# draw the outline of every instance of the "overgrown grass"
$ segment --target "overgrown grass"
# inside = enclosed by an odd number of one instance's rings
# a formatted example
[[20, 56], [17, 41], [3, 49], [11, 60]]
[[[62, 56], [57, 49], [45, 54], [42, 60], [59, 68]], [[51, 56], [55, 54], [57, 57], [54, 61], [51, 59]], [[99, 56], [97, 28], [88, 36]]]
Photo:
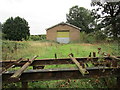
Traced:
[[[96, 48], [101, 48], [103, 53], [104, 52], [105, 52], [115, 56], [119, 55], [118, 51], [118, 47], [117, 43], [109, 43], [111, 44], [107, 43], [93, 44], [88, 44], [84, 43], [82, 44], [78, 43], [74, 44], [60, 44], [52, 42], [48, 42], [32, 41], [17, 42], [9, 41], [4, 41], [3, 44], [3, 51], [2, 49], [3, 56], [3, 60], [8, 59], [18, 59], [22, 57], [25, 58], [31, 58], [36, 55], [37, 55], [41, 56], [37, 58], [41, 59], [46, 58], [55, 58], [55, 53], [56, 53], [58, 58], [64, 58], [68, 57], [68, 54], [73, 53], [75, 57], [88, 57], [89, 53], [92, 52], [96, 52], [99, 50]], [[16, 47], [14, 46], [17, 45]]]
[[[73, 53], [75, 57], [88, 57], [89, 53], [92, 52], [97, 52], [99, 47], [100, 48], [101, 48], [103, 53], [104, 52], [109, 53], [109, 54], [117, 56], [119, 55], [118, 47], [117, 43], [97, 43], [93, 44], [79, 43], [63, 44], [59, 44], [54, 42], [50, 42], [32, 41], [24, 41], [20, 42], [8, 41], [3, 41], [2, 52], [3, 60], [7, 60], [18, 59], [22, 57], [25, 58], [31, 58], [36, 55], [39, 55], [38, 59], [49, 58], [55, 58], [55, 53], [56, 53], [58, 58], [67, 58], [68, 56], [68, 54]], [[92, 89], [101, 88], [114, 87], [116, 83], [115, 82], [116, 79], [114, 78], [108, 78], [112, 80], [107, 80], [111, 83], [109, 83], [106, 81], [105, 80], [107, 79], [101, 79], [96, 78], [92, 79], [87, 79], [73, 80], [67, 81], [69, 80], [61, 80], [45, 81], [33, 82], [29, 82], [29, 87], [32, 88], [94, 88]], [[46, 68], [44, 69], [55, 68], [68, 68], [75, 67], [75, 65], [48, 65], [44, 67]], [[10, 84], [6, 84], [8, 85], [3, 84], [3, 87], [9, 88], [12, 87], [18, 88], [20, 87], [20, 83], [14, 83]], [[32, 67], [30, 67], [26, 69], [32, 69]], [[15, 68], [14, 70], [16, 70], [19, 68]], [[111, 84], [112, 82], [112, 85], [108, 85]], [[9, 70], [13, 70], [13, 69], [11, 69]], [[105, 83], [107, 82], [107, 84]]]
[[[38, 88], [40, 89], [41, 88], [82, 88], [80, 89], [85, 88], [89, 88], [95, 90], [102, 88], [107, 88], [105, 89], [110, 88], [115, 88], [116, 84], [115, 81], [116, 83], [116, 78], [110, 77], [112, 78], [108, 78], [109, 77], [105, 78], [94, 78], [80, 79], [76, 79], [72, 80], [74, 79], [70, 80], [72, 79], [60, 80], [45, 81], [33, 81], [28, 83], [29, 88], [35, 88], [33, 89]], [[21, 88], [21, 83], [19, 82], [20, 83], [5, 84], [4, 82], [3, 87], [4, 88]]]

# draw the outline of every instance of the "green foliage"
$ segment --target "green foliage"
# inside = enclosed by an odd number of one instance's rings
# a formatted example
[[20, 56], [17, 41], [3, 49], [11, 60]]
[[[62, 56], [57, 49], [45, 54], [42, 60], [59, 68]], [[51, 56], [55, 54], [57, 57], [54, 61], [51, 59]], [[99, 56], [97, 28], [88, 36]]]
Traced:
[[42, 40], [46, 40], [46, 35], [30, 35], [29, 40], [36, 41]]
[[107, 37], [104, 33], [103, 31], [98, 31], [94, 32], [87, 34], [85, 32], [81, 32], [80, 35], [80, 42], [90, 43], [103, 42], [104, 41], [105, 42]]
[[7, 40], [2, 40], [2, 58], [3, 60], [10, 59], [16, 59], [13, 57], [15, 56], [11, 54], [16, 53], [17, 55], [17, 53], [20, 49], [24, 49], [29, 45], [27, 43], [14, 41], [7, 41], [9, 40], [5, 41]]
[[0, 31], [2, 29], [2, 25], [0, 21]]
[[81, 44], [82, 42], [86, 42], [87, 34], [84, 32], [80, 32], [80, 40]]
[[106, 34], [105, 35], [103, 31], [97, 31], [94, 33], [96, 40], [97, 41], [99, 42], [100, 41], [105, 41], [107, 37]]
[[2, 33], [1, 34], [1, 40], [6, 40], [5, 36], [6, 38], [6, 34]]
[[119, 55], [118, 52], [118, 47], [117, 43], [112, 44], [107, 43], [103, 44], [105, 43], [99, 44], [82, 44], [78, 43], [74, 44], [58, 44], [53, 42], [49, 42], [33, 41], [28, 41], [20, 42], [16, 42], [17, 44], [17, 50], [15, 50], [15, 43], [13, 42], [5, 41], [7, 42], [3, 43], [3, 49], [2, 53], [3, 57], [3, 60], [8, 59], [18, 59], [22, 57], [25, 58], [31, 58], [36, 55], [37, 55], [41, 56], [37, 58], [41, 59], [48, 58], [55, 58], [55, 53], [56, 53], [58, 58], [67, 58], [68, 56], [68, 54], [72, 53], [76, 56], [74, 57], [86, 57], [88, 56], [90, 52], [97, 52], [97, 48], [101, 47], [104, 52], [109, 52], [110, 54]]
[[35, 41], [40, 40], [40, 39], [39, 35], [30, 35], [29, 40]]
[[76, 26], [80, 28], [81, 28], [81, 30], [87, 33], [93, 32], [94, 30], [95, 25], [93, 24], [95, 24], [94, 19], [91, 15], [91, 11], [87, 9], [86, 9], [83, 7], [73, 6], [71, 9], [70, 7], [69, 14], [66, 15], [67, 21], [67, 22]]
[[[99, 47], [101, 47], [103, 52], [110, 52], [108, 53], [112, 54], [114, 53], [117, 57], [118, 50], [116, 49], [118, 49], [117, 45], [113, 43], [111, 44], [107, 43], [97, 44], [88, 44], [84, 43], [82, 44], [78, 43], [74, 44], [59, 44], [51, 42], [47, 42], [33, 41], [18, 41], [20, 42], [12, 41], [3, 41], [3, 49], [2, 54], [7, 56], [6, 59], [7, 59], [11, 60], [16, 59], [16, 60], [22, 57], [25, 58], [31, 58], [36, 55], [37, 55], [41, 56], [36, 59], [49, 58], [55, 58], [54, 54], [56, 53], [58, 58], [64, 58], [68, 57], [68, 54], [73, 53], [75, 57], [88, 57], [89, 53], [94, 51], [95, 52], [99, 51], [96, 49]], [[108, 78], [103, 79], [97, 78], [86, 79], [68, 80], [59, 80], [45, 81], [41, 81], [35, 82], [37, 81], [29, 82], [29, 88], [92, 88], [96, 90], [96, 88], [109, 88], [107, 87], [113, 88], [115, 85], [115, 81], [116, 79], [112, 77], [107, 79]], [[76, 66], [74, 65], [47, 65], [46, 64], [45, 69], [56, 68], [72, 68]], [[22, 84], [18, 83], [13, 83], [7, 84], [3, 83], [3, 88], [18, 88], [22, 87], [20, 85]], [[92, 65], [90, 61], [89, 63], [89, 67], [92, 67]], [[32, 67], [31, 66], [26, 69], [32, 69]], [[17, 44], [17, 51], [16, 48], [16, 42]], [[3, 57], [3, 61], [4, 59], [5, 57]], [[14, 69], [18, 69], [18, 67]]]
[[97, 31], [89, 34], [88, 35], [87, 39], [88, 43], [101, 42], [105, 41], [103, 42], [105, 42], [107, 37], [102, 31]]
[[2, 25], [0, 21], [0, 40], [2, 40]]
[[96, 39], [94, 35], [90, 34], [88, 34], [85, 42], [88, 43], [95, 43], [96, 41]]
[[22, 41], [23, 39], [26, 40], [28, 39], [30, 34], [29, 29], [28, 23], [24, 18], [20, 18], [19, 16], [14, 18], [12, 17], [10, 18], [6, 20], [7, 21], [3, 24], [2, 28], [3, 26], [2, 31], [5, 35], [4, 38], [6, 39], [18, 41]]
[[[22, 87], [19, 85], [21, 85], [20, 81], [19, 83], [6, 83], [8, 84], [3, 83], [3, 85], [2, 85], [5, 90], [9, 88], [10, 90], [12, 89], [12, 88], [18, 90], [16, 89]], [[11, 88], [11, 89], [10, 89], [10, 88]]]
[[40, 36], [40, 40], [46, 40], [46, 35], [38, 35]]
[[[56, 88], [58, 90], [62, 88], [70, 89], [68, 88], [70, 88], [74, 90], [74, 88], [82, 89], [80, 88], [87, 89], [98, 90], [104, 88], [102, 89], [115, 88], [116, 86], [116, 78], [114, 77], [101, 78], [97, 77], [98, 78], [94, 78], [80, 79], [74, 79], [58, 80], [42, 81], [33, 81], [28, 83], [29, 88], [32, 89], [46, 89], [50, 88], [48, 89]], [[7, 84], [3, 83], [2, 86], [4, 89], [13, 88], [17, 89], [18, 87], [18, 89], [21, 88], [21, 83], [19, 82], [15, 83], [13, 83]]]
[[[95, 9], [92, 10], [92, 12], [94, 16], [99, 21], [97, 22], [102, 22], [100, 23], [99, 24], [100, 27], [98, 28], [104, 28], [104, 30], [105, 30], [107, 35], [113, 37], [115, 41], [117, 38], [118, 40], [118, 38], [120, 34], [120, 2], [106, 2], [102, 4], [99, 2], [94, 2], [93, 1], [92, 6], [95, 6]], [[96, 7], [97, 5], [97, 9]]]

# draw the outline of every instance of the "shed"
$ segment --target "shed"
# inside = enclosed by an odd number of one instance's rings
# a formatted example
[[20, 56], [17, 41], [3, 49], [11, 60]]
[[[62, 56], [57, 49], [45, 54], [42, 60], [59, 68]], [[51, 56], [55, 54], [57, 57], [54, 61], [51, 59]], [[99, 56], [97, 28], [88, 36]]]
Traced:
[[60, 43], [69, 43], [71, 41], [79, 41], [80, 39], [80, 31], [81, 29], [71, 24], [62, 22], [63, 23], [60, 23], [51, 27], [47, 29], [46, 30], [47, 33], [46, 38], [48, 40], [56, 41]]

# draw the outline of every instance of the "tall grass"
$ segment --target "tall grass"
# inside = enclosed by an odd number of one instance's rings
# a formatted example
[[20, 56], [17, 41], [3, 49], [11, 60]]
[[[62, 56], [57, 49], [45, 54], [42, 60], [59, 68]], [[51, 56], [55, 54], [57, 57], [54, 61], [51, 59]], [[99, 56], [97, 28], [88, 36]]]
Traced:
[[[112, 78], [105, 78], [107, 79], [103, 78], [102, 79], [98, 78], [92, 78], [82, 79], [78, 79], [70, 80], [72, 79], [60, 80], [45, 81], [41, 81], [37, 82], [38, 81], [29, 82], [29, 88], [39, 89], [42, 88], [40, 89], [45, 88], [58, 88], [56, 89], [63, 88], [78, 88], [83, 89], [83, 88], [95, 90], [100, 89], [105, 89], [112, 88], [114, 89], [116, 85], [115, 80], [117, 79], [110, 77]], [[16, 88], [21, 88], [21, 84], [20, 82], [18, 83], [12, 83], [8, 84], [10, 83], [7, 84], [3, 83], [3, 88], [14, 88], [18, 89]], [[110, 82], [108, 83], [106, 83], [106, 81], [103, 80], [107, 80], [107, 82]]]
[[[68, 57], [68, 54], [73, 53], [75, 57], [88, 57], [89, 53], [92, 52], [97, 52], [97, 48], [101, 48], [103, 52], [110, 53], [111, 55], [115, 55], [115, 56], [119, 55], [118, 52], [118, 47], [117, 43], [100, 43], [94, 44], [82, 43], [78, 43], [72, 44], [74, 43], [68, 44], [60, 44], [52, 42], [48, 42], [32, 41], [24, 41], [20, 42], [10, 41], [3, 41], [2, 49], [3, 59], [4, 60], [9, 59], [17, 59], [22, 57], [25, 58], [31, 58], [36, 55], [37, 55], [41, 56], [37, 58], [41, 59], [44, 58], [55, 58], [54, 54], [56, 53], [58, 58], [64, 58]], [[108, 78], [112, 80], [107, 81], [103, 81], [107, 79], [92, 78], [91, 79], [87, 79], [73, 80], [61, 80], [45, 81], [33, 82], [29, 82], [29, 88], [92, 88], [94, 89], [99, 88], [103, 88], [114, 87], [116, 83], [115, 82], [116, 79], [114, 78]], [[66, 65], [68, 66], [64, 65], [59, 66], [55, 65], [48, 65], [50, 66], [45, 66], [45, 69], [54, 68], [65, 68], [75, 67], [75, 65]], [[6, 88], [18, 88], [20, 87], [20, 83], [4, 84], [3, 82], [3, 87]], [[111, 82], [107, 84], [105, 82]], [[30, 69], [32, 68], [31, 66]]]
[[86, 57], [88, 56], [90, 52], [97, 52], [98, 49], [96, 48], [102, 48], [102, 51], [110, 54], [113, 55], [117, 56], [119, 51], [118, 52], [118, 47], [117, 43], [109, 43], [91, 44], [81, 43], [83, 44], [79, 43], [73, 44], [74, 43], [70, 44], [60, 44], [52, 42], [48, 42], [32, 41], [17, 42], [9, 41], [3, 41], [2, 54], [3, 52], [3, 60], [10, 59], [17, 59], [22, 57], [25, 58], [31, 58], [36, 55], [41, 56], [37, 58], [40, 58], [38, 59], [49, 58], [55, 58], [55, 53], [56, 53], [58, 58], [64, 58], [68, 57], [68, 54], [73, 53], [75, 57]]

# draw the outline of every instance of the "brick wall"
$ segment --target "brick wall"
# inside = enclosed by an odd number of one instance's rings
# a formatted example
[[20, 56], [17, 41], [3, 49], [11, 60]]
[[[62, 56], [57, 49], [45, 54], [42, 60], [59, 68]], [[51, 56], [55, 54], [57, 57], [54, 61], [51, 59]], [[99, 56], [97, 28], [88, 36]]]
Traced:
[[46, 34], [47, 40], [52, 40], [56, 41], [57, 35], [57, 30], [69, 30], [70, 32], [70, 41], [79, 41], [80, 39], [80, 33], [79, 29], [77, 29], [71, 26], [67, 25], [58, 25], [54, 27], [47, 30], [47, 36]]

